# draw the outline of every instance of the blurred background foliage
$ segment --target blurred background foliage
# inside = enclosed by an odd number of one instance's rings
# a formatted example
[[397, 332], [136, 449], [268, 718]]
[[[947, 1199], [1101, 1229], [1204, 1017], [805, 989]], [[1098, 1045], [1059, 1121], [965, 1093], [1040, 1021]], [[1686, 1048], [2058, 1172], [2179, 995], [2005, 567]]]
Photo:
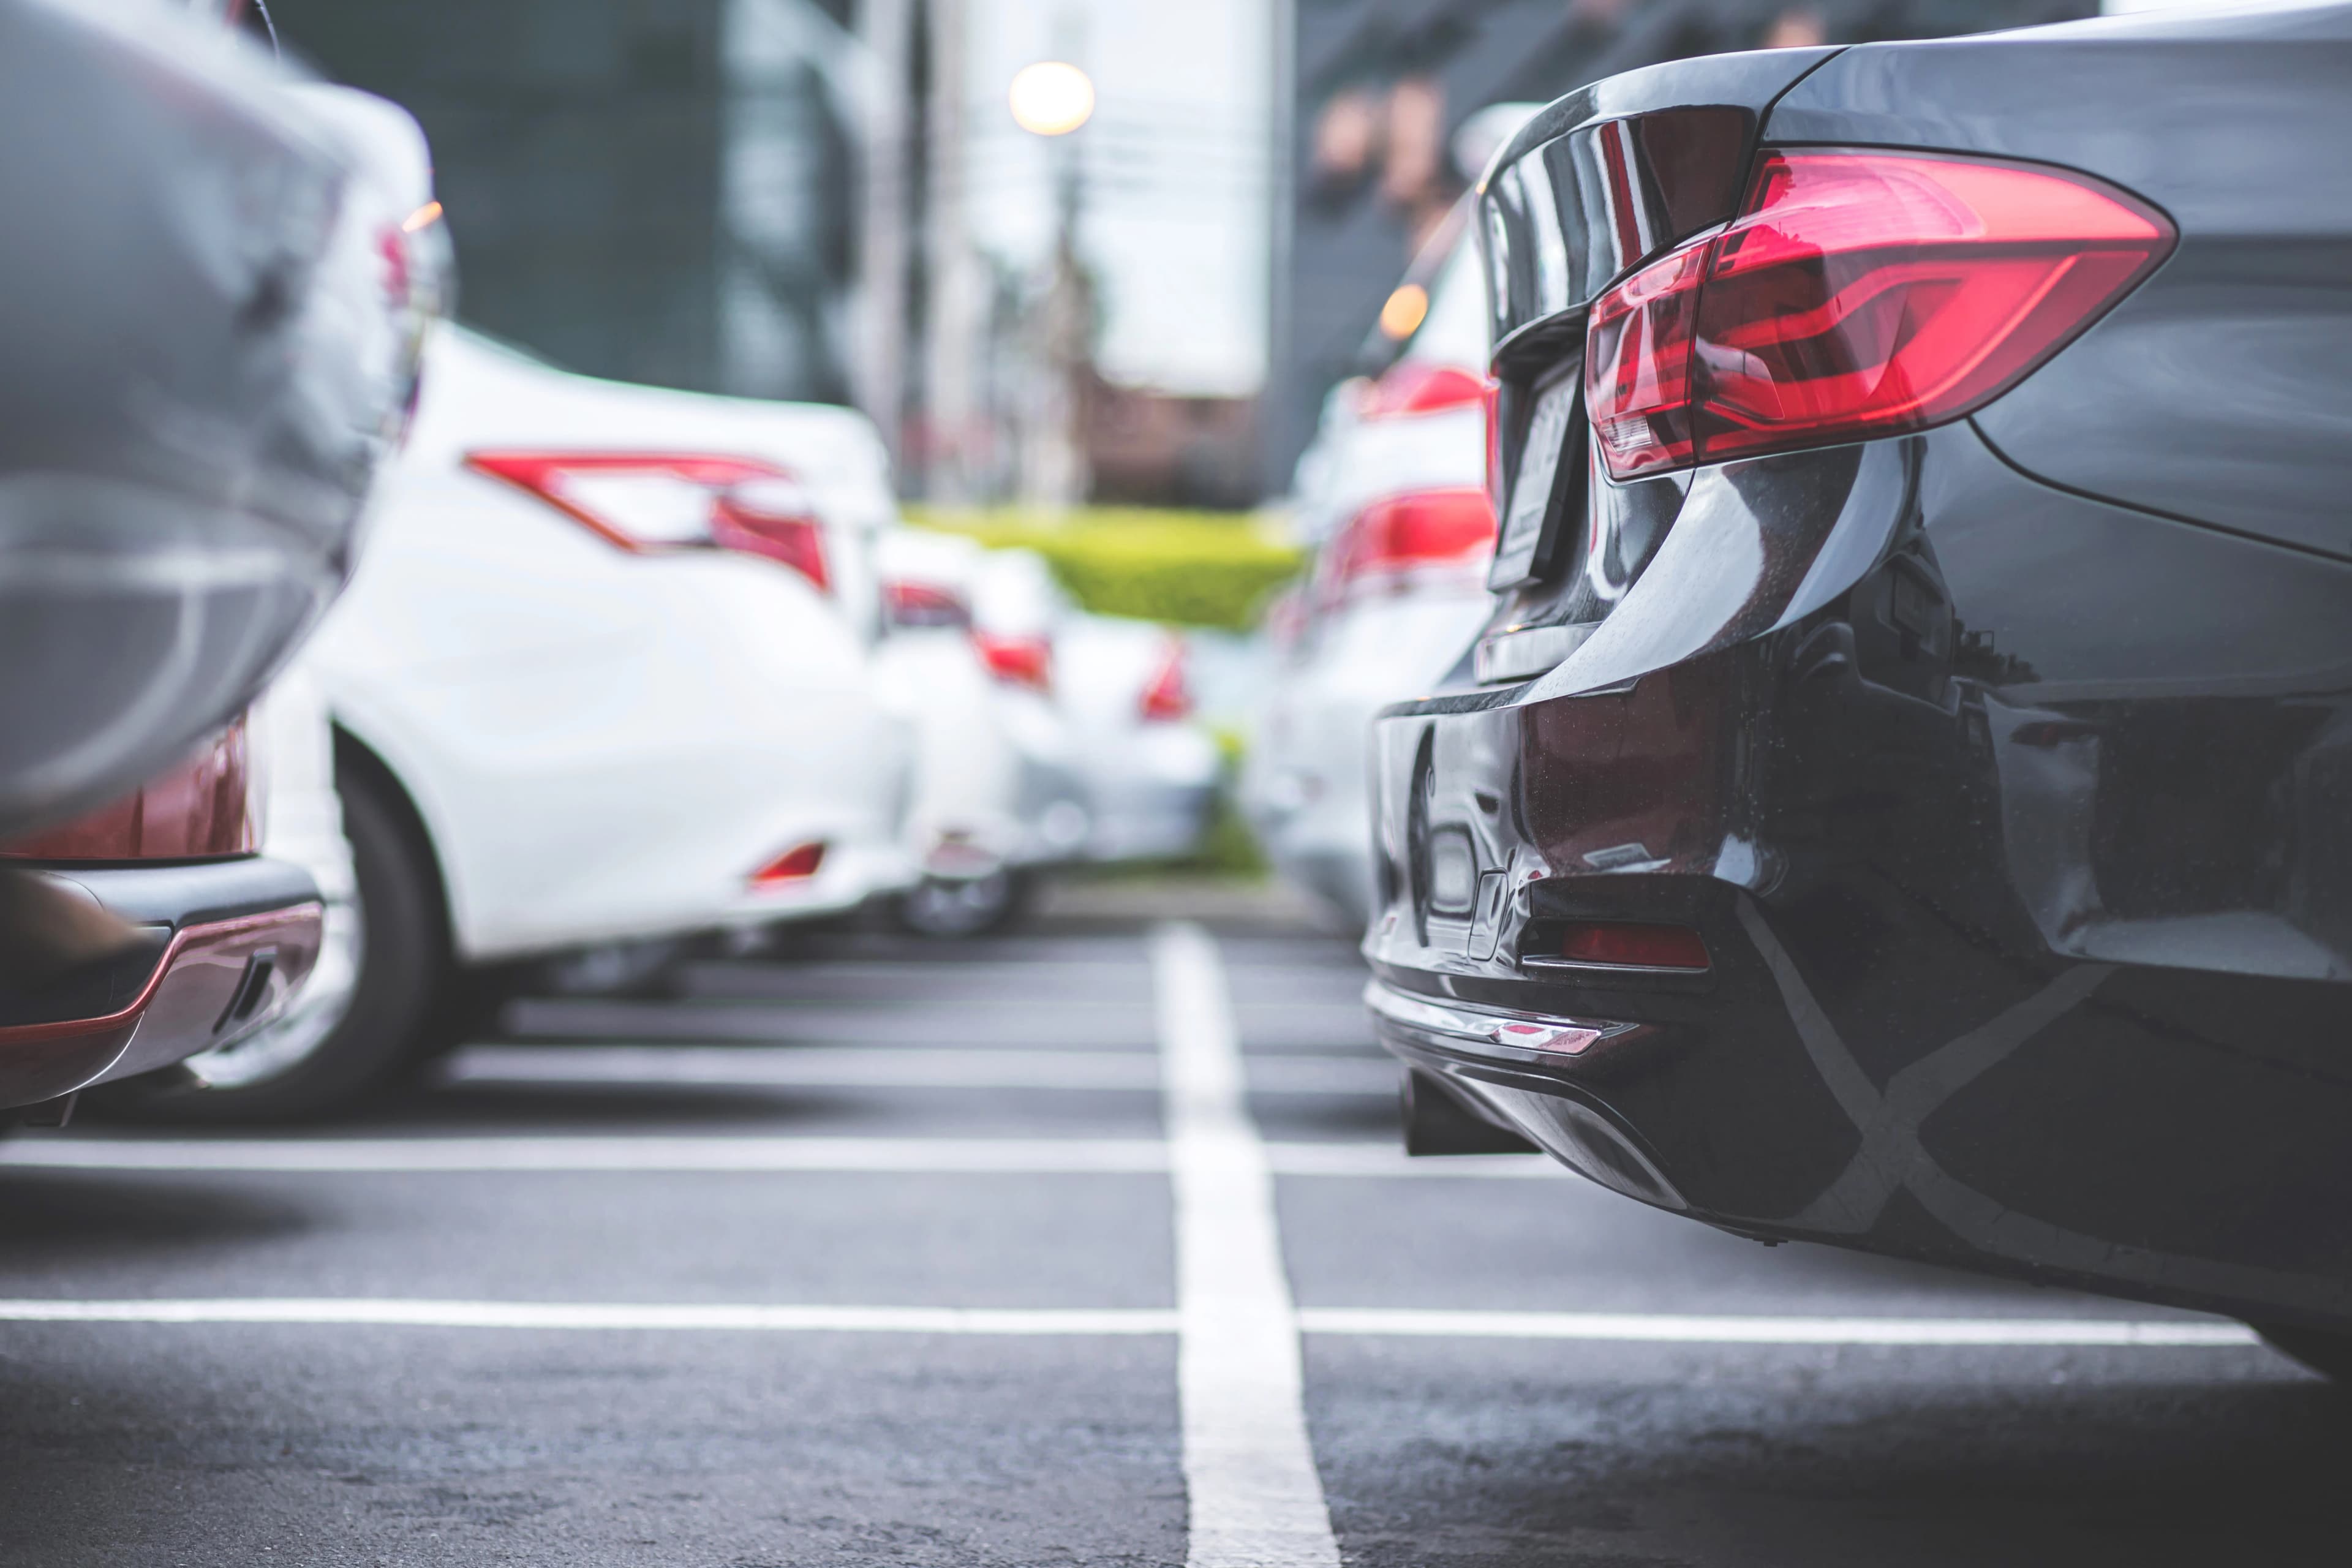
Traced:
[[1081, 506], [1057, 517], [1016, 506], [967, 510], [910, 507], [908, 520], [919, 526], [966, 534], [992, 548], [1023, 547], [1041, 555], [1081, 607], [1092, 613], [1237, 631], [1251, 626], [1268, 595], [1302, 569], [1305, 552], [1272, 534], [1255, 513]]

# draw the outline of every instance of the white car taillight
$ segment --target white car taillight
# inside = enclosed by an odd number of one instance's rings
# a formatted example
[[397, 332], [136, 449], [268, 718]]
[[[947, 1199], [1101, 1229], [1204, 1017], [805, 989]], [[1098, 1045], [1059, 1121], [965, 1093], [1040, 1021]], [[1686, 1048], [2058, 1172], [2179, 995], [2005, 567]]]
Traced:
[[823, 525], [805, 492], [788, 471], [761, 460], [719, 456], [679, 454], [478, 451], [466, 457], [466, 467], [525, 490], [620, 548], [638, 554], [708, 547], [758, 555], [791, 567], [822, 591], [830, 587]]

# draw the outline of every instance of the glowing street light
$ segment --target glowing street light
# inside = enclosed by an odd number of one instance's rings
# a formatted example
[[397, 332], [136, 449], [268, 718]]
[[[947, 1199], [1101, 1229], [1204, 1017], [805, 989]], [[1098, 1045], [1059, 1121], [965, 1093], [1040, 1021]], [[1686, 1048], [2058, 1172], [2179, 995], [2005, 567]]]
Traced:
[[1074, 132], [1089, 121], [1096, 104], [1095, 88], [1085, 72], [1074, 65], [1060, 61], [1043, 61], [1025, 67], [1013, 77], [1009, 89], [1009, 105], [1013, 121], [1024, 130], [1041, 136], [1056, 137]]

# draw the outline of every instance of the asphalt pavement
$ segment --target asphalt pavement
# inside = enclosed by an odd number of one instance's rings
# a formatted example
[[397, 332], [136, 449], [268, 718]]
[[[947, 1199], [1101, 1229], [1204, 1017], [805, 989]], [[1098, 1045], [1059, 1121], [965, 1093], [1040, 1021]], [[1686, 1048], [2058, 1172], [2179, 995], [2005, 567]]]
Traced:
[[1795, 1247], [1768, 1249], [1624, 1201], [1529, 1158], [1408, 1161], [1396, 1152], [1392, 1076], [1364, 1029], [1355, 956], [1331, 937], [1240, 917], [1173, 926], [1104, 918], [957, 946], [845, 934], [687, 970], [657, 998], [530, 998], [416, 1097], [329, 1132], [171, 1135], [107, 1126], [16, 1134], [0, 1151], [0, 1564], [790, 1564], [1477, 1565], [2210, 1564], [2345, 1562], [2352, 1401], [2219, 1321]]

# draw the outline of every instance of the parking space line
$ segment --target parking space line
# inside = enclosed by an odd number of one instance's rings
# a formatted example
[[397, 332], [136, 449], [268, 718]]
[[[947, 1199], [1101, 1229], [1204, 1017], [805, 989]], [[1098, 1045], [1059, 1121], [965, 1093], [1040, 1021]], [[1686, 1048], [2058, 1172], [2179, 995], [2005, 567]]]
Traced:
[[[0, 1299], [0, 1322], [339, 1325], [537, 1330], [898, 1333], [1029, 1336], [1154, 1336], [1181, 1332], [1183, 1315], [1166, 1309], [979, 1309], [932, 1307], [529, 1301], [380, 1298], [84, 1299]], [[1791, 1347], [2243, 1348], [2262, 1342], [2252, 1329], [2223, 1321], [2180, 1321], [1735, 1316], [1310, 1308], [1295, 1315], [1298, 1331], [1325, 1336], [1540, 1340]], [[1227, 1556], [1226, 1563], [1294, 1562], [1297, 1558]]]
[[[1158, 1058], [1150, 1051], [903, 1047], [726, 1047], [603, 1043], [593, 1045], [477, 1045], [455, 1052], [440, 1070], [443, 1081], [460, 1084], [682, 1085], [713, 1087], [815, 1087], [1160, 1090]], [[1391, 1060], [1291, 1055], [1253, 1057], [1245, 1064], [1249, 1089], [1259, 1093], [1391, 1095], [1395, 1092], [1395, 1068]]]
[[[1085, 1174], [1157, 1173], [1169, 1169], [1169, 1146], [1159, 1139], [1022, 1139], [527, 1135], [491, 1137], [183, 1139], [32, 1137], [0, 1142], [0, 1169], [109, 1171], [405, 1173], [770, 1173]], [[1559, 1167], [1539, 1156], [1483, 1156], [1414, 1160], [1388, 1143], [1261, 1144], [1270, 1169], [1277, 1175], [1383, 1179], [1440, 1178], [1568, 1180]]]
[[1151, 944], [1176, 1222], [1180, 1398], [1189, 1514], [1187, 1568], [1338, 1568], [1339, 1554], [1305, 1423], [1298, 1328], [1279, 1247], [1272, 1169], [1244, 1101], [1244, 1069], [1223, 974], [1213, 942], [1200, 927], [1184, 922], [1155, 929]]
[[1139, 1309], [1058, 1310], [728, 1304], [587, 1303], [360, 1298], [262, 1298], [124, 1300], [0, 1300], [0, 1321], [57, 1322], [240, 1323], [605, 1331], [859, 1332], [1032, 1336], [1159, 1335], [1175, 1331], [1174, 1312]]
[[477, 1137], [458, 1136], [397, 1139], [179, 1139], [172, 1140], [29, 1139], [0, 1144], [0, 1167], [100, 1170], [402, 1173], [591, 1172], [827, 1172], [897, 1173], [1156, 1173], [1167, 1170], [1167, 1146], [1157, 1139], [1063, 1140], [813, 1137]]
[[2053, 1320], [2047, 1319], [1749, 1316], [1311, 1308], [1298, 1312], [1302, 1331], [1343, 1335], [1780, 1345], [1872, 1346], [2233, 1347], [2259, 1343], [2255, 1331], [2241, 1324], [2209, 1321]]

